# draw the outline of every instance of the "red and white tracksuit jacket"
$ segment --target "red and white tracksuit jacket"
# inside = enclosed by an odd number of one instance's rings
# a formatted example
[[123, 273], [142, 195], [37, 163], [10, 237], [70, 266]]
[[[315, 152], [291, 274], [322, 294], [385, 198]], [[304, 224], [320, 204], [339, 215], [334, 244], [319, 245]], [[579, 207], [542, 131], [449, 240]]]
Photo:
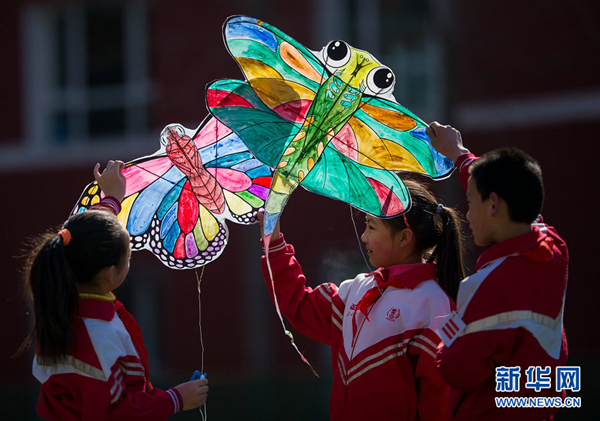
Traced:
[[[495, 397], [565, 397], [565, 392], [555, 391], [555, 367], [565, 365], [567, 356], [567, 344], [563, 326], [564, 303], [567, 281], [568, 250], [565, 243], [553, 228], [542, 223], [535, 223], [531, 232], [491, 246], [482, 253], [476, 264], [476, 273], [462, 281], [457, 300], [458, 315], [467, 326], [450, 344], [439, 348], [437, 359], [439, 372], [451, 388], [447, 420], [543, 420], [549, 418], [559, 408], [496, 408]], [[496, 367], [520, 367], [520, 383], [518, 392], [496, 392]], [[526, 370], [531, 366], [551, 367], [552, 385], [538, 392], [524, 386], [527, 381]], [[471, 154], [463, 154], [456, 163], [461, 170], [460, 180], [465, 187], [469, 177], [468, 166], [476, 158]]]
[[[424, 275], [411, 275], [411, 269], [424, 265], [400, 265], [389, 268], [390, 275], [404, 282], [404, 288], [387, 287], [377, 301], [369, 307], [367, 317], [355, 308], [365, 293], [377, 285], [373, 274], [360, 274], [354, 279], [343, 282], [339, 287], [332, 283], [325, 283], [313, 289], [305, 286], [305, 278], [295, 257], [293, 246], [286, 244], [282, 234], [279, 239], [270, 243], [269, 256], [277, 298], [281, 311], [299, 332], [332, 348], [333, 381], [330, 404], [330, 420], [360, 420], [443, 420], [446, 414], [448, 389], [435, 368], [435, 354], [440, 340], [435, 331], [444, 319], [454, 308], [454, 304], [436, 282], [434, 265], [418, 272]], [[265, 280], [273, 298], [272, 287], [264, 255], [262, 261]], [[356, 333], [353, 332], [352, 317], [356, 317]]]
[[[74, 340], [70, 352], [60, 364], [44, 365], [43, 359], [36, 355], [33, 364], [33, 374], [42, 384], [37, 409], [38, 415], [48, 420], [166, 420], [174, 413], [182, 410], [182, 398], [176, 389], [163, 390], [152, 389], [148, 379], [147, 355], [138, 324], [111, 292], [109, 296], [81, 294], [78, 311], [73, 318]], [[152, 390], [146, 392], [146, 385]]]
[[[42, 384], [37, 407], [38, 415], [49, 420], [164, 420], [183, 409], [182, 397], [175, 388], [164, 391], [152, 388], [148, 375], [148, 355], [144, 346], [139, 326], [133, 317], [111, 292], [105, 296], [81, 293], [78, 309], [72, 320], [73, 340], [70, 351], [59, 364], [46, 365], [37, 352], [33, 362], [33, 374]], [[117, 215], [122, 207], [115, 197], [105, 197], [90, 209], [108, 211]], [[146, 386], [150, 389], [147, 393]]]

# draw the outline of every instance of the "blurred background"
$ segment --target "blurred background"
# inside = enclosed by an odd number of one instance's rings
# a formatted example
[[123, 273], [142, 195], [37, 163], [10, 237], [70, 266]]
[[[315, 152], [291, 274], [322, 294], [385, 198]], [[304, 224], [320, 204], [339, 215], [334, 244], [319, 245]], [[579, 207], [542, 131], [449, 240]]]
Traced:
[[[21, 295], [20, 271], [27, 239], [64, 222], [91, 176], [94, 163], [115, 159], [127, 161], [157, 151], [162, 127], [173, 122], [195, 129], [206, 116], [205, 85], [218, 78], [242, 78], [242, 73], [223, 45], [221, 27], [228, 15], [245, 14], [271, 23], [312, 50], [319, 50], [331, 39], [341, 39], [372, 54], [394, 70], [397, 79], [395, 97], [426, 121], [436, 120], [460, 128], [466, 144], [476, 155], [500, 146], [518, 146], [538, 159], [543, 169], [547, 197], [543, 212], [546, 222], [556, 227], [570, 247], [570, 275], [564, 322], [569, 342], [569, 365], [582, 366], [582, 399], [582, 409], [561, 409], [556, 420], [600, 420], [597, 396], [600, 391], [598, 276], [594, 265], [598, 229], [595, 221], [600, 204], [596, 171], [600, 124], [600, 2], [593, 0], [466, 1], [434, 0], [323, 0], [301, 1], [251, 0], [123, 0], [119, 1], [53, 0], [3, 0], [0, 6], [0, 44], [3, 52], [0, 68], [0, 225], [0, 266], [3, 272], [0, 312], [0, 420], [34, 420], [39, 386], [31, 374], [31, 353], [13, 356], [31, 328], [31, 315]], [[204, 353], [201, 347], [197, 279], [201, 272], [169, 270], [148, 252], [134, 252], [128, 280], [116, 293], [140, 323], [150, 356], [151, 374], [155, 387], [167, 388], [188, 380], [193, 370], [203, 368], [210, 380], [208, 411], [211, 420], [327, 420], [331, 376], [330, 349], [296, 334], [297, 344], [321, 376], [317, 379], [297, 356], [282, 330], [260, 274], [259, 226], [244, 227], [229, 223], [230, 241], [223, 255], [202, 272], [201, 318]], [[368, 269], [364, 263], [348, 205], [302, 191], [293, 194], [281, 221], [287, 240], [294, 245], [311, 286], [328, 281], [338, 283]], [[434, 186], [446, 204], [467, 212], [463, 194], [456, 174]], [[469, 272], [481, 250], [471, 245], [467, 256]], [[173, 419], [201, 419], [196, 410], [176, 415]], [[365, 225], [362, 214], [355, 218], [360, 233]]]

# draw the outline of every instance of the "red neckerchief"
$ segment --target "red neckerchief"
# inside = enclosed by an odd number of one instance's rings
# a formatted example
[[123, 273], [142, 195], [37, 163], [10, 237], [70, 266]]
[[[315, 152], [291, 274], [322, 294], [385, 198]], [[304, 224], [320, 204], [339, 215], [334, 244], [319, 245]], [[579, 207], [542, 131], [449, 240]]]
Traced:
[[369, 289], [357, 304], [352, 320], [353, 332], [353, 338], [356, 338], [357, 329], [356, 316], [358, 311], [362, 312], [365, 316], [367, 321], [369, 321], [368, 314], [368, 310], [383, 293], [387, 287], [404, 288], [413, 289], [423, 281], [436, 278], [436, 269], [435, 264], [417, 264], [413, 265], [406, 265], [407, 270], [400, 273], [402, 280], [398, 277], [393, 277], [388, 280], [389, 270], [385, 268], [381, 268], [371, 273], [378, 286]]

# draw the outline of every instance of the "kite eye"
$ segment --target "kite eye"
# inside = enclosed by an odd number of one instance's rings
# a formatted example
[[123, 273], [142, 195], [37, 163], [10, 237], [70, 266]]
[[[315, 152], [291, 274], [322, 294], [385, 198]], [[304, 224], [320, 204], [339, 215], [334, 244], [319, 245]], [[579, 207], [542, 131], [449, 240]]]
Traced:
[[339, 40], [335, 40], [330, 42], [326, 48], [325, 56], [325, 60], [328, 66], [335, 68], [339, 68], [343, 66], [349, 62], [351, 54], [351, 51], [348, 45], [343, 41]]
[[367, 77], [366, 81], [366, 85], [367, 90], [376, 95], [390, 91], [393, 87], [395, 81], [395, 77], [391, 69], [387, 67], [381, 66], [370, 71]]

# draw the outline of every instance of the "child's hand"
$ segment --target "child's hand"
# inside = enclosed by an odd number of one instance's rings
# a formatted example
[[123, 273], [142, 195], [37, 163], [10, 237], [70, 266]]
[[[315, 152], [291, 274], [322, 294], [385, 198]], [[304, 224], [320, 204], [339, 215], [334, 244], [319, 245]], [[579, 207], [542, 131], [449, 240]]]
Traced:
[[[257, 220], [259, 221], [261, 230], [261, 236], [264, 237], [264, 211], [259, 211], [257, 215]], [[280, 219], [278, 219], [272, 234], [271, 238], [274, 240], [279, 239], [280, 235]]]
[[207, 394], [209, 389], [207, 385], [208, 381], [205, 377], [200, 379], [183, 383], [175, 387], [181, 395], [183, 402], [183, 410], [187, 410], [197, 408], [201, 406], [206, 402]]
[[122, 201], [125, 195], [126, 187], [126, 180], [122, 173], [122, 170], [125, 164], [121, 161], [116, 161], [110, 160], [101, 175], [99, 171], [100, 165], [98, 162], [93, 170], [95, 179], [106, 196], [112, 196], [116, 198], [120, 201]]
[[451, 126], [445, 125], [440, 125], [439, 123], [434, 121], [427, 127], [427, 132], [430, 138], [433, 147], [439, 152], [455, 162], [461, 154], [469, 153], [469, 150], [463, 146], [462, 138], [460, 132]]

